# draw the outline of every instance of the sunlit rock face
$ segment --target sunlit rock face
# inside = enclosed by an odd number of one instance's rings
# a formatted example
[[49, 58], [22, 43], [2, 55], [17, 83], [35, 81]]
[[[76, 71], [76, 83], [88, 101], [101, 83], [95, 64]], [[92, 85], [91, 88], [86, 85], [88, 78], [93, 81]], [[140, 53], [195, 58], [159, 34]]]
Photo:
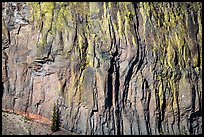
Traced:
[[3, 87], [2, 108], [14, 111], [20, 111], [32, 114], [37, 114], [52, 120], [52, 111], [55, 103], [60, 111], [60, 125], [68, 130], [82, 134], [116, 135], [187, 134], [202, 134], [202, 13], [202, 3], [190, 2], [183, 3], [173, 2], [169, 3], [151, 2], [125, 3], [127, 2], [87, 2], [81, 3], [73, 2], [36, 2], [32, 3], [8, 2], [3, 2], [2, 7], [2, 79]]

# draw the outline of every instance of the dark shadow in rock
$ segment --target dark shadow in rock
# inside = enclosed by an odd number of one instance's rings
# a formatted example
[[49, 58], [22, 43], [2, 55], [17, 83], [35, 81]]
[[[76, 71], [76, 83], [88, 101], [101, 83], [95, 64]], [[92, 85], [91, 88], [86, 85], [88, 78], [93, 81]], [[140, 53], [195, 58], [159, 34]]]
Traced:
[[[193, 133], [196, 131], [192, 131], [196, 128], [193, 126], [193, 122], [194, 122], [196, 118], [201, 117], [202, 117], [202, 111], [198, 110], [200, 111], [193, 112], [190, 116], [190, 130], [189, 131], [191, 135], [196, 133]], [[197, 124], [196, 126], [198, 126]]]
[[2, 96], [3, 98], [4, 90], [3, 81], [1, 86], [2, 86], [1, 98]]

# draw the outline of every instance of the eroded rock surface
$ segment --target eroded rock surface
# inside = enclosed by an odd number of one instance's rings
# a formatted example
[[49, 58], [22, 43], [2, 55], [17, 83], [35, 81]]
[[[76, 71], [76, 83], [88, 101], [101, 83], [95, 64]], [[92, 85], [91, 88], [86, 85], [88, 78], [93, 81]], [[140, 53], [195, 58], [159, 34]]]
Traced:
[[78, 134], [67, 131], [66, 130], [61, 128], [61, 129], [56, 132], [52, 132], [49, 124], [42, 123], [38, 121], [34, 121], [28, 117], [24, 117], [24, 116], [6, 112], [2, 112], [2, 135], [76, 135]]
[[139, 135], [148, 134], [202, 134], [202, 32], [202, 4], [194, 2], [189, 3], [167, 2], [162, 3], [140, 2], [139, 3], [113, 2], [106, 3], [102, 2], [93, 3], [89, 2], [80, 3], [64, 2], [36, 2], [32, 3], [8, 2], [3, 3], [2, 20], [2, 78], [3, 88], [2, 107], [6, 109], [40, 115], [51, 120], [54, 103], [59, 107], [60, 114], [61, 126], [70, 131], [76, 132], [80, 134], [100, 134], [111, 135], [115, 134], [120, 135], [124, 134]]

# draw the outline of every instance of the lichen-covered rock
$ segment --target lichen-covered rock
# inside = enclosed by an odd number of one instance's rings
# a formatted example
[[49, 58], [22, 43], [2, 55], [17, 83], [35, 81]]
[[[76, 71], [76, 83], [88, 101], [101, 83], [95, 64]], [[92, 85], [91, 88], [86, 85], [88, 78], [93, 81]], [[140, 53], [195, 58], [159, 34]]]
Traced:
[[2, 63], [2, 74], [3, 90], [2, 107], [8, 109], [40, 115], [52, 120], [52, 112], [55, 102], [60, 110], [60, 125], [68, 130], [83, 134], [124, 135], [129, 134], [133, 135], [178, 134], [202, 134], [202, 51], [202, 4], [198, 2], [187, 2], [183, 3], [175, 2], [132, 2], [96, 2], [98, 3], [86, 2], [81, 3], [73, 2], [30, 2], [26, 3], [14, 2], [3, 2], [2, 35], [2, 52], [3, 56]]

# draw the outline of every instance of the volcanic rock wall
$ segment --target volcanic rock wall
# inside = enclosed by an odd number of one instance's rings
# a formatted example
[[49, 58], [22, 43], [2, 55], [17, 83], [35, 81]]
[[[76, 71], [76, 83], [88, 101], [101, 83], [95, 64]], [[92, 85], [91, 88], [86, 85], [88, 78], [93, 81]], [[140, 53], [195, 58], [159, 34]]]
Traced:
[[34, 2], [36, 3], [4, 2], [2, 12], [2, 79], [3, 87], [2, 108], [32, 114], [38, 114], [51, 120], [54, 103], [56, 104], [60, 112], [61, 126], [71, 131], [77, 132], [81, 134], [115, 134], [119, 135], [126, 134], [136, 135], [151, 134], [202, 134], [202, 3], [188, 2], [183, 3], [173, 2], [155, 3], [145, 2], [134, 3], [116, 2], [79, 3], [73, 2]]

